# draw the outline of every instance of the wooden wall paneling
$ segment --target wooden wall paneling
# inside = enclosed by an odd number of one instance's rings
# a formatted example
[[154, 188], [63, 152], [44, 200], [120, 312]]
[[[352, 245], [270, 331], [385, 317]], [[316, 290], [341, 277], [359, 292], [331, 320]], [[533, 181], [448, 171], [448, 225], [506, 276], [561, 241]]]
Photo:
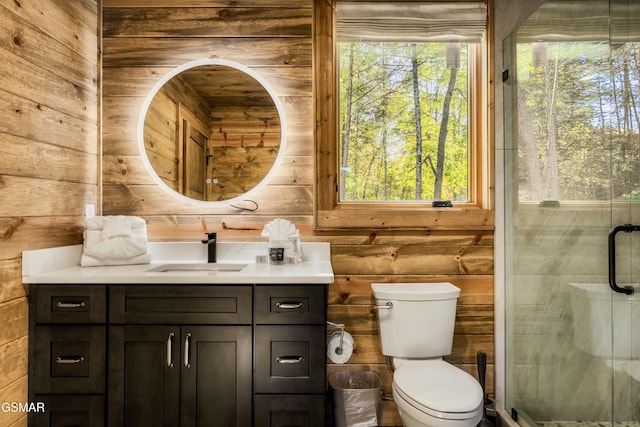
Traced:
[[[83, 151], [95, 154], [97, 150], [95, 142], [97, 138], [97, 129], [95, 124], [90, 124], [83, 120], [53, 109], [36, 101], [28, 100], [19, 95], [0, 90], [0, 114], [5, 119], [0, 124], [0, 132], [46, 142], [54, 141], [69, 148], [79, 148]], [[93, 141], [92, 145], [89, 141]]]
[[[216, 231], [219, 239], [226, 241], [267, 241], [261, 235], [265, 223], [280, 217], [275, 215], [266, 215], [258, 217], [254, 215], [203, 215], [164, 215], [146, 216], [148, 234], [151, 239], [167, 241], [202, 241], [202, 234], [208, 231]], [[305, 241], [311, 241], [312, 222], [308, 215], [290, 215], [286, 218], [294, 223], [305, 237]]]
[[[130, 155], [128, 162], [133, 163], [135, 155], [131, 137], [135, 137], [135, 131], [127, 126], [135, 126], [136, 121], [116, 113], [112, 117], [108, 106], [119, 104], [126, 110], [137, 111], [122, 100], [112, 103], [111, 98], [130, 95], [143, 96], [163, 72], [158, 67], [175, 66], [189, 60], [213, 56], [239, 60], [244, 64], [254, 68], [274, 87], [287, 111], [311, 111], [311, 41], [312, 2], [299, 2], [293, 7], [266, 7], [260, 1], [246, 8], [222, 9], [218, 7], [195, 8], [188, 2], [181, 3], [184, 7], [167, 9], [162, 6], [145, 8], [145, 13], [160, 17], [170, 13], [173, 18], [198, 16], [200, 20], [206, 16], [205, 24], [194, 30], [189, 22], [178, 19], [174, 23], [150, 24], [138, 21], [139, 3], [128, 3], [126, 7], [113, 7], [113, 3], [105, 2], [104, 62], [105, 72], [104, 87], [105, 112], [104, 127], [104, 197], [106, 212], [120, 212], [119, 208], [110, 211], [107, 205], [121, 196], [136, 198], [129, 206], [140, 206], [141, 198], [148, 202], [150, 197], [162, 198], [163, 194], [138, 197], [140, 193], [155, 193], [155, 189], [138, 187], [129, 173], [123, 180], [122, 154]], [[307, 210], [311, 215], [312, 199], [307, 200], [310, 190], [299, 187], [298, 182], [309, 184], [310, 179], [295, 180], [300, 173], [298, 167], [293, 171], [279, 176], [294, 176], [291, 180], [275, 180], [270, 193], [281, 192], [284, 188], [291, 196], [267, 197], [260, 202], [261, 208], [268, 202], [275, 201], [277, 205], [255, 215], [292, 214], [284, 211], [285, 204]], [[304, 154], [310, 156], [312, 152], [312, 117], [307, 115], [299, 121], [294, 120], [287, 124], [290, 140], [299, 135], [295, 144], [288, 144], [286, 155]], [[199, 214], [200, 210], [186, 205], [169, 213]], [[258, 16], [264, 28], [247, 28], [247, 22]], [[263, 158], [272, 154], [242, 153], [243, 157]], [[130, 185], [128, 194], [111, 185]], [[310, 157], [297, 162], [293, 158], [288, 164], [310, 163]], [[144, 53], [148, 45], [159, 49], [153, 54]], [[268, 146], [270, 140], [265, 134], [260, 141]], [[233, 137], [228, 126], [224, 129], [228, 139]], [[280, 187], [295, 181], [295, 188]], [[125, 83], [120, 85], [116, 75], [124, 77]], [[161, 213], [136, 210], [148, 215]], [[231, 155], [233, 151], [225, 150], [224, 155]], [[127, 150], [110, 151], [115, 147]], [[268, 23], [275, 18], [279, 24]], [[301, 109], [299, 99], [306, 105]], [[286, 201], [280, 208], [280, 200]], [[215, 209], [209, 213], [221, 212]], [[191, 57], [181, 57], [185, 53]], [[137, 182], [147, 182], [144, 178]], [[220, 213], [229, 212], [227, 208]], [[122, 141], [124, 136], [129, 142]]]
[[51, 145], [50, 143], [32, 140], [27, 137], [3, 134], [0, 137], [0, 175], [9, 175], [57, 181], [64, 180], [88, 184], [96, 184], [97, 157], [95, 153], [88, 153], [61, 146]]
[[155, 96], [147, 111], [144, 126], [144, 145], [150, 163], [157, 174], [169, 187], [177, 191], [178, 187], [179, 159], [178, 147], [179, 143], [178, 119], [178, 104], [171, 99], [165, 91], [161, 89]]
[[103, 0], [104, 7], [132, 7], [143, 8], [152, 6], [157, 7], [217, 7], [252, 7], [256, 6], [263, 7], [281, 7], [285, 8], [294, 7], [311, 7], [312, 0]]
[[92, 60], [88, 60], [85, 56], [38, 29], [31, 22], [37, 19], [30, 16], [29, 20], [21, 18], [5, 7], [0, 7], [0, 47], [42, 68], [63, 76], [71, 82], [85, 89], [95, 90], [97, 82], [95, 72], [88, 72], [97, 62], [97, 46], [89, 52]]
[[90, 15], [92, 18], [85, 20], [86, 14], [80, 13], [80, 9], [76, 9], [69, 13], [67, 4], [62, 2], [59, 6], [55, 1], [37, 2], [25, 2], [3, 1], [5, 5], [10, 5], [12, 12], [36, 28], [41, 32], [46, 34], [58, 42], [67, 46], [73, 51], [83, 56], [86, 62], [95, 64], [97, 59], [96, 44], [97, 4], [92, 2], [85, 2], [87, 7], [91, 5]]
[[[200, 208], [176, 201], [169, 204], [166, 203], [168, 197], [167, 193], [156, 185], [146, 186], [134, 186], [108, 185], [103, 188], [103, 202], [107, 208], [108, 213], [114, 215], [138, 215], [142, 216], [159, 215], [213, 214], [228, 215], [237, 214], [238, 210], [231, 207], [223, 206]], [[302, 215], [309, 212], [313, 205], [312, 192], [312, 187], [267, 186], [253, 198], [260, 207], [258, 216], [274, 216], [287, 217], [293, 215]]]
[[[81, 243], [84, 224], [84, 204], [98, 204], [98, 69], [98, 4], [92, 1], [48, 0], [33, 2], [16, 2], [2, 0], [0, 6], [0, 114], [4, 118], [0, 124], [0, 251], [0, 379], [0, 402], [29, 402], [27, 373], [28, 345], [28, 290], [21, 282], [21, 251]], [[27, 426], [27, 414], [1, 411], [0, 425]]]
[[[33, 249], [38, 249], [50, 247], [71, 245], [81, 243], [84, 229], [84, 215], [70, 216], [40, 216], [28, 214], [24, 216], [0, 216], [0, 239], [3, 243], [0, 247], [0, 260], [20, 259], [22, 250]], [[16, 271], [17, 280], [21, 279], [21, 271]], [[64, 199], [64, 194], [57, 198]], [[13, 198], [18, 197], [14, 193]], [[38, 203], [37, 199], [32, 203]], [[20, 213], [16, 211], [14, 215]]]
[[[138, 96], [145, 97], [157, 81], [168, 73], [172, 71], [174, 67], [151, 67], [120, 66], [104, 68], [104, 81], [103, 90], [111, 96]], [[259, 74], [269, 85], [278, 96], [305, 97], [310, 97], [312, 82], [311, 71], [308, 66], [284, 66], [274, 61], [265, 61], [265, 65], [251, 65], [251, 69]], [[205, 59], [201, 56], [194, 59]]]
[[[52, 216], [56, 215], [67, 216], [79, 215], [85, 204], [96, 203], [97, 197], [97, 190], [95, 184], [81, 184], [62, 181], [52, 181], [10, 176], [2, 177], [4, 197], [13, 202], [0, 204], [0, 217], [11, 217], [15, 215], [40, 216]], [[64, 197], [51, 197], [56, 194], [64, 194]], [[80, 226], [85, 222], [81, 221]]]
[[159, 66], [176, 67], [190, 61], [213, 57], [236, 60], [246, 66], [261, 66], [266, 64], [286, 66], [305, 66], [310, 67], [312, 62], [311, 51], [311, 40], [307, 37], [267, 38], [250, 37], [236, 38], [229, 37], [207, 38], [146, 38], [140, 37], [118, 38], [105, 38], [103, 42], [103, 59], [106, 64], [113, 64], [119, 66]]
[[264, 8], [260, 7], [240, 8], [202, 8], [198, 7], [178, 8], [151, 8], [103, 8], [103, 35], [107, 38], [136, 36], [140, 34], [147, 34], [159, 37], [189, 36], [194, 37], [213, 37], [222, 34], [226, 37], [270, 36], [274, 35], [291, 37], [309, 34], [311, 30], [311, 8]]
[[[48, 107], [93, 124], [97, 123], [97, 112], [95, 106], [97, 97], [95, 84], [92, 88], [84, 88], [60, 76], [51, 70], [42, 68], [17, 55], [6, 52], [7, 60], [0, 61], [0, 87], [4, 90], [28, 99], [35, 100]], [[46, 87], [47, 91], [41, 91], [42, 87]]]
[[[105, 214], [141, 215], [146, 219], [150, 240], [199, 241], [204, 231], [217, 231], [219, 239], [228, 241], [261, 240], [260, 234], [265, 223], [277, 217], [284, 217], [297, 225], [306, 241], [330, 241], [336, 281], [329, 286], [329, 319], [345, 323], [356, 339], [356, 352], [346, 365], [328, 365], [329, 370], [373, 370], [381, 376], [384, 390], [390, 393], [392, 375], [379, 349], [377, 321], [371, 307], [373, 299], [370, 287], [371, 282], [420, 282], [449, 281], [461, 288], [453, 352], [447, 359], [476, 377], [476, 351], [486, 351], [489, 359], [488, 390], [493, 393], [493, 212], [469, 213], [448, 209], [425, 215], [416, 230], [398, 230], [406, 221], [390, 210], [379, 215], [382, 223], [371, 222], [371, 228], [385, 227], [374, 232], [369, 229], [352, 230], [347, 227], [354, 215], [362, 217], [364, 211], [322, 212], [318, 215], [337, 215], [329, 219], [339, 228], [331, 230], [314, 230], [314, 190], [320, 199], [333, 192], [331, 176], [321, 188], [313, 189], [317, 163], [332, 153], [316, 153], [316, 138], [334, 138], [317, 132], [315, 109], [324, 109], [333, 104], [314, 98], [313, 86], [333, 76], [333, 59], [326, 56], [326, 45], [332, 43], [330, 34], [312, 34], [312, 0], [299, 1], [249, 0], [204, 2], [200, 0], [105, 0], [104, 70], [103, 182]], [[236, 60], [258, 72], [275, 91], [285, 109], [288, 139], [283, 165], [264, 189], [253, 198], [261, 205], [257, 212], [239, 212], [231, 208], [196, 208], [169, 198], [149, 180], [137, 154], [136, 129], [139, 111], [146, 94], [159, 78], [171, 69], [186, 62], [207, 57], [217, 57]], [[382, 426], [401, 426], [394, 402], [384, 401]], [[179, 18], [174, 26], [169, 22], [146, 22], [135, 17], [142, 11], [158, 18], [170, 14]], [[197, 28], [186, 17], [210, 17], [204, 26]], [[451, 227], [433, 231], [446, 216]], [[254, 28], [248, 28], [248, 22], [253, 18], [265, 20]], [[311, 66], [315, 55], [316, 67]]]
[[[28, 392], [28, 386], [27, 377], [25, 376], [0, 389], [0, 402], [25, 402], [27, 401], [26, 397]], [[0, 411], [0, 425], [14, 427], [27, 427], [27, 414], [22, 412]]]

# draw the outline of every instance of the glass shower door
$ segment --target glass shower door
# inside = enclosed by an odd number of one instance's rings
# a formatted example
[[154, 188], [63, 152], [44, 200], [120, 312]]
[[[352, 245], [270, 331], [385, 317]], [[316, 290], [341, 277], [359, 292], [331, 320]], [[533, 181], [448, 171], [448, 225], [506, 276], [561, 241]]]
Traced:
[[615, 197], [612, 203], [612, 228], [610, 232], [609, 247], [611, 297], [612, 359], [611, 366], [612, 374], [613, 424], [637, 424], [640, 420], [640, 227], [640, 168], [638, 164], [640, 148], [639, 118], [640, 106], [640, 0], [610, 0], [609, 5], [610, 55], [610, 71], [612, 86], [612, 98], [616, 107], [610, 110], [612, 153], [617, 153], [613, 159], [613, 174], [623, 179], [615, 179], [620, 189], [614, 192]]
[[[609, 286], [608, 234], [615, 225], [640, 224], [640, 136], [638, 129], [640, 102], [640, 47], [638, 43], [640, 0], [548, 0], [505, 41], [505, 189], [506, 398], [505, 405], [523, 425], [559, 426], [638, 422], [640, 416], [640, 313], [635, 307], [640, 294], [615, 293]], [[640, 283], [640, 232], [616, 232], [616, 282], [623, 287]]]

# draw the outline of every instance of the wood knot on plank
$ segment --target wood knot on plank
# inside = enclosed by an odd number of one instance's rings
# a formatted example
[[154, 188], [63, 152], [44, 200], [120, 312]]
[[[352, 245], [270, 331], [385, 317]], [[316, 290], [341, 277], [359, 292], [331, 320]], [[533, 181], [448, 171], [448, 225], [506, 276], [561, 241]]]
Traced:
[[14, 34], [11, 39], [14, 46], [19, 47], [22, 45], [22, 39], [20, 35], [18, 34]]
[[11, 217], [6, 229], [0, 235], [2, 236], [2, 240], [9, 240], [13, 235], [24, 223], [24, 218], [18, 217]]
[[346, 303], [348, 301], [350, 294], [348, 291], [344, 291], [339, 294], [340, 300], [342, 303]]
[[367, 244], [373, 244], [377, 236], [377, 233], [374, 231], [369, 234]]

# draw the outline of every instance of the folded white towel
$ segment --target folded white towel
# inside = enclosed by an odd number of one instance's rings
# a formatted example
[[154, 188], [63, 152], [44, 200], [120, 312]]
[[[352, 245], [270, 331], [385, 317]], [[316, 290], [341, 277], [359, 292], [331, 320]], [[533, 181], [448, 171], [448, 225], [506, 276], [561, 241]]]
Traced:
[[132, 225], [131, 221], [126, 218], [118, 217], [113, 218], [109, 218], [105, 221], [102, 229], [101, 236], [103, 240], [112, 238], [117, 237], [124, 237], [122, 238], [132, 237]]
[[132, 264], [144, 264], [150, 262], [150, 252], [147, 239], [146, 224], [143, 218], [128, 216], [97, 216], [87, 220], [87, 225], [84, 235], [83, 253], [81, 259], [81, 266], [119, 265]]
[[290, 221], [280, 218], [276, 218], [265, 225], [261, 235], [269, 238], [269, 248], [283, 248], [285, 257], [294, 256], [296, 263], [302, 261], [302, 255], [300, 245], [300, 234], [298, 229]]

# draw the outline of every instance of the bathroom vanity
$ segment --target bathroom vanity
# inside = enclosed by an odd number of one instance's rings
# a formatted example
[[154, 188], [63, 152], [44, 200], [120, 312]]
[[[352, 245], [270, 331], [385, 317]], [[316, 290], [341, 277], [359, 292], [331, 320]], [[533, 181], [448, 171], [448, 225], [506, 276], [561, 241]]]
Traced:
[[[23, 281], [30, 284], [30, 402], [45, 402], [46, 412], [32, 415], [31, 426], [72, 426], [324, 426], [326, 382], [326, 284], [333, 281], [328, 244], [306, 244], [304, 263], [292, 265], [255, 264], [255, 251], [262, 251], [263, 244], [228, 244], [219, 246], [221, 266], [242, 263], [242, 269], [209, 270], [199, 262], [201, 246], [176, 246], [152, 243], [152, 265], [81, 268], [69, 261], [81, 248], [73, 247], [31, 251], [23, 256]], [[163, 265], [183, 266], [178, 270], [163, 270]], [[189, 269], [188, 265], [202, 266], [206, 269]]]

